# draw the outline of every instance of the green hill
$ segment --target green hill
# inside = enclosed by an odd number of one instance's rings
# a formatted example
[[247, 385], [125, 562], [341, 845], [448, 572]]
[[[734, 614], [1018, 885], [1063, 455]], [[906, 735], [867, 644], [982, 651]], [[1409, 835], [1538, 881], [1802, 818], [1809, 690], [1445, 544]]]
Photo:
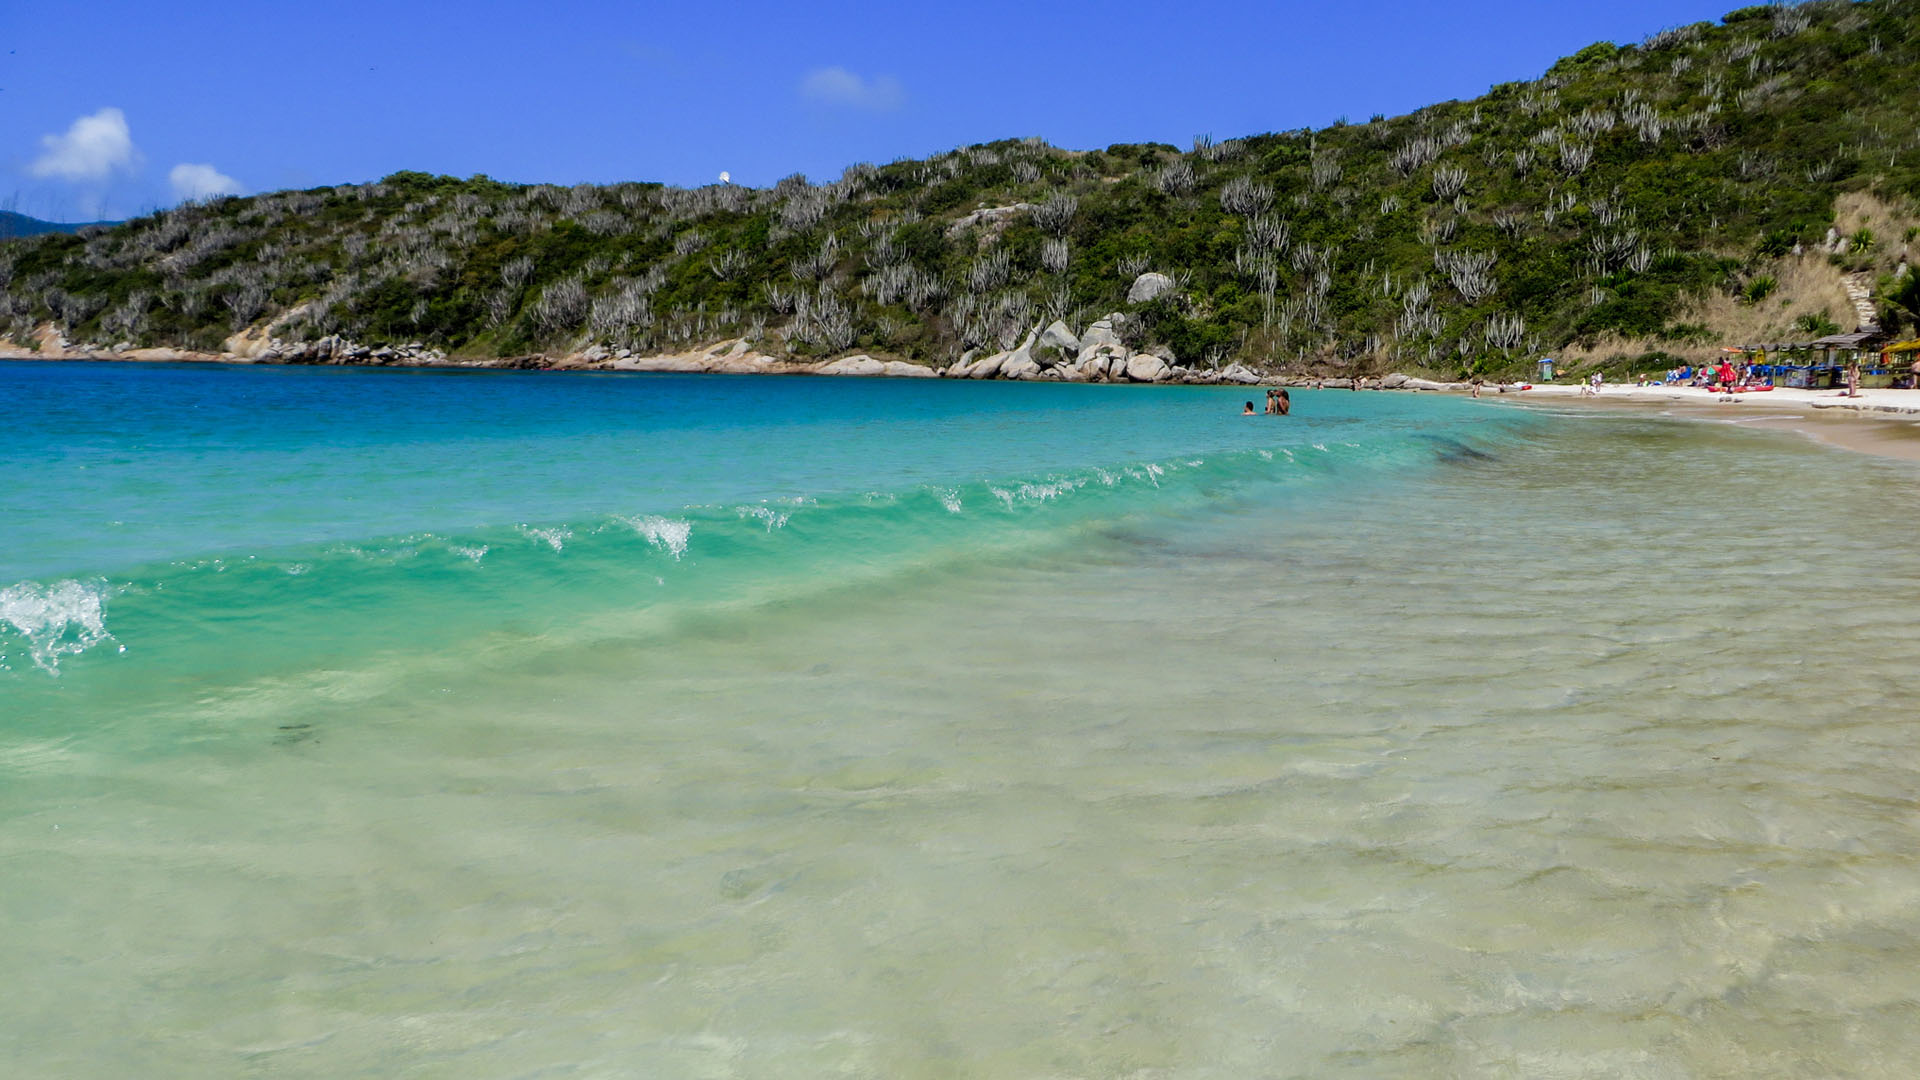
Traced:
[[[926, 159], [853, 166], [831, 184], [793, 176], [770, 188], [526, 185], [401, 172], [374, 183], [217, 200], [75, 235], [52, 234], [0, 244], [0, 323], [15, 339], [50, 319], [75, 340], [214, 347], [232, 331], [269, 322], [279, 337], [427, 343], [460, 355], [493, 356], [609, 344], [647, 351], [746, 335], [767, 351], [820, 357], [849, 350], [943, 364], [969, 349], [1002, 349], [1052, 317], [1080, 326], [1108, 311], [1126, 312], [1124, 335], [1166, 346], [1187, 364], [1236, 359], [1267, 368], [1499, 370], [1551, 349], [1599, 363], [1657, 352], [1701, 354], [1730, 339], [1803, 339], [1860, 321], [1849, 284], [1896, 327], [1913, 325], [1920, 298], [1905, 258], [1920, 229], [1920, 0], [1832, 1], [1739, 9], [1718, 22], [1666, 29], [1635, 45], [1592, 44], [1538, 77], [1394, 118], [1174, 146], [1148, 144], [1069, 152], [1032, 139], [974, 146]], [[1148, 300], [1135, 279], [1151, 271], [1173, 286]]]

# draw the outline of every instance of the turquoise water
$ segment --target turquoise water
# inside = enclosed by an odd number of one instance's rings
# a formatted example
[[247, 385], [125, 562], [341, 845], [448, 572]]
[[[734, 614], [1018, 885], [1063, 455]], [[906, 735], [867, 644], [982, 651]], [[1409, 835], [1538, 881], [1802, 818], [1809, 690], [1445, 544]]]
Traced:
[[8, 364], [0, 388], [17, 422], [0, 437], [5, 592], [0, 594], [0, 971], [34, 992], [0, 996], [0, 1061], [21, 1075], [814, 1076], [1899, 1076], [1920, 1051], [1920, 748], [1911, 655], [1920, 579], [1906, 553], [1920, 500], [1916, 470], [1742, 428], [1389, 394], [1303, 391], [1288, 420], [1235, 416], [1245, 394], [1214, 389]]
[[1331, 397], [1323, 414], [1286, 425], [1238, 415], [1238, 397], [1204, 389], [1144, 395], [1120, 388], [954, 385], [661, 376], [567, 377], [501, 373], [11, 365], [0, 390], [31, 423], [9, 430], [5, 447], [9, 528], [0, 573], [0, 662], [27, 712], [138, 708], [327, 665], [441, 660], [498, 633], [539, 638], [595, 633], [665, 607], [745, 603], [1066, 538], [1089, 522], [1187, 510], [1247, 484], [1301, 481], [1334, 469], [1434, 458], [1434, 439], [1501, 422], [1491, 415], [1379, 396]]

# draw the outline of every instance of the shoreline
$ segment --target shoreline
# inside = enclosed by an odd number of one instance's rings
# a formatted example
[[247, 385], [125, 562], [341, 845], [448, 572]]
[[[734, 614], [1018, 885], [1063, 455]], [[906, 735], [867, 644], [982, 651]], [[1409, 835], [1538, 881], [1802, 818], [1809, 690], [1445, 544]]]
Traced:
[[1767, 392], [1730, 395], [1700, 388], [1665, 386], [1605, 386], [1597, 396], [1583, 396], [1575, 384], [1557, 384], [1483, 393], [1483, 399], [1628, 410], [1658, 409], [1663, 415], [1724, 423], [1746, 424], [1763, 423], [1777, 430], [1788, 430], [1822, 444], [1857, 453], [1903, 461], [1920, 461], [1920, 390], [1869, 389], [1850, 399], [1843, 391], [1778, 388]]
[[[1583, 395], [1579, 384], [1488, 384], [1483, 387], [1481, 400], [1511, 404], [1546, 404], [1641, 410], [1654, 407], [1671, 416], [1728, 423], [1769, 423], [1829, 446], [1893, 460], [1920, 461], [1920, 390], [1869, 389], [1850, 399], [1842, 391], [1777, 388], [1769, 392], [1731, 395], [1696, 387], [1605, 385], [1598, 395]], [[371, 349], [364, 358], [345, 356], [318, 362], [261, 352], [213, 352], [160, 347], [116, 351], [22, 346], [0, 341], [0, 359], [29, 362], [192, 363], [235, 365], [384, 367], [420, 370], [458, 369], [905, 378], [978, 378], [900, 360], [881, 360], [862, 354], [817, 361], [784, 360], [756, 352], [742, 339], [729, 339], [703, 349], [647, 356], [620, 355], [601, 348], [555, 356], [542, 354], [494, 359], [451, 357], [431, 351]], [[1217, 372], [1170, 367], [1156, 379], [1013, 379], [991, 376], [996, 381], [1048, 381], [1159, 385], [1207, 385], [1243, 389], [1259, 386], [1350, 390], [1351, 380], [1300, 375], [1260, 375], [1238, 365]], [[1468, 383], [1434, 381], [1398, 373], [1369, 378], [1366, 390], [1470, 394]]]

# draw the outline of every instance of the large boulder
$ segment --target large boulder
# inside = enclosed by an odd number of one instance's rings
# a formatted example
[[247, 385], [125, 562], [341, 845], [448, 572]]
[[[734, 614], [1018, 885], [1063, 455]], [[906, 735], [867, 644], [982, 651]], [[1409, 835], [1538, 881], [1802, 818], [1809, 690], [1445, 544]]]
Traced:
[[886, 361], [883, 366], [885, 370], [881, 373], [889, 377], [918, 378], [928, 378], [935, 377], [938, 373], [933, 369], [925, 366], [903, 361]]
[[1159, 357], [1149, 353], [1138, 353], [1127, 359], [1125, 370], [1126, 377], [1132, 381], [1148, 383], [1162, 381], [1170, 371], [1169, 365]]
[[1128, 302], [1136, 304], [1150, 301], [1173, 290], [1174, 284], [1171, 278], [1161, 273], [1149, 271], [1141, 274], [1135, 279], [1130, 288], [1127, 297]]
[[885, 374], [885, 365], [880, 361], [865, 355], [858, 355], [842, 358], [821, 364], [815, 367], [815, 373], [823, 375], [869, 377]]
[[1116, 329], [1123, 316], [1116, 313], [1108, 315], [1090, 324], [1079, 338], [1082, 354], [1087, 350], [1099, 345], [1119, 345], [1121, 341]]
[[1451, 385], [1420, 378], [1406, 378], [1402, 384], [1402, 388], [1414, 390], [1442, 391], [1451, 389]]
[[1047, 326], [1037, 337], [1033, 352], [1033, 359], [1043, 367], [1052, 367], [1057, 364], [1071, 362], [1081, 352], [1081, 342], [1067, 327], [1063, 322], [1056, 320]]
[[1125, 347], [1117, 343], [1092, 345], [1082, 349], [1076, 365], [1091, 378], [1100, 380], [1111, 379], [1117, 380], [1123, 378], [1128, 357]]
[[1009, 355], [1001, 367], [999, 373], [1001, 378], [1028, 380], [1038, 377], [1043, 369], [1032, 357], [1027, 349], [1020, 349]]
[[[1040, 369], [1033, 356], [1034, 346], [1041, 329], [1037, 326], [1030, 330], [1017, 348], [1001, 357], [1001, 361], [997, 366], [997, 377], [1009, 379], [1033, 377]], [[976, 378], [982, 377], [977, 372], [972, 376]]]
[[1383, 377], [1380, 384], [1382, 389], [1400, 389], [1405, 387], [1409, 381], [1409, 377], [1402, 373], [1392, 373]]
[[1255, 385], [1261, 381], [1261, 377], [1257, 374], [1239, 363], [1234, 363], [1218, 372], [1218, 381], [1246, 385]]
[[990, 379], [997, 376], [1006, 360], [1013, 354], [1009, 353], [995, 353], [976, 361], [966, 369], [965, 377], [972, 379]]

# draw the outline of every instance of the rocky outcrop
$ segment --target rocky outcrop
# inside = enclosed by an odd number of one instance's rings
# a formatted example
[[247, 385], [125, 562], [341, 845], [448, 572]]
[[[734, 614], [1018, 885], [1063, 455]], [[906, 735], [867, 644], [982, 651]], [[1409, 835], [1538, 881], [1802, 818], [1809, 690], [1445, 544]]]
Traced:
[[831, 361], [817, 365], [812, 369], [815, 374], [835, 376], [933, 378], [936, 373], [930, 368], [901, 361], [881, 361], [865, 355], [857, 355]]
[[1012, 216], [1021, 213], [1029, 213], [1036, 208], [1033, 204], [1021, 202], [1008, 206], [977, 209], [959, 218], [948, 227], [946, 234], [949, 238], [959, 238], [967, 229], [980, 224], [1003, 227]]
[[1127, 301], [1132, 304], [1145, 303], [1173, 290], [1174, 284], [1171, 278], [1164, 274], [1150, 271], [1138, 275], [1128, 290]]
[[[648, 372], [746, 374], [810, 374], [853, 377], [994, 379], [1036, 381], [1250, 386], [1259, 384], [1344, 389], [1353, 386], [1352, 378], [1299, 375], [1263, 375], [1238, 362], [1215, 370], [1183, 366], [1167, 348], [1132, 350], [1121, 341], [1126, 315], [1108, 314], [1077, 334], [1062, 320], [1030, 328], [1015, 349], [983, 355], [971, 349], [945, 369], [858, 354], [821, 361], [774, 357], [758, 352], [747, 338], [729, 339], [679, 353], [636, 355], [629, 349], [596, 344], [560, 355], [534, 354], [503, 358], [456, 358], [418, 343], [367, 345], [333, 335], [313, 341], [289, 341], [254, 331], [228, 340], [244, 352], [194, 353], [172, 349], [68, 343], [53, 324], [43, 324], [26, 346], [0, 342], [0, 355], [53, 359], [210, 360], [256, 363], [472, 367], [532, 370], [602, 370]], [[1466, 386], [1392, 374], [1367, 384], [1369, 388], [1444, 391], [1466, 390]]]
[[245, 355], [254, 361], [262, 363], [397, 366], [439, 366], [448, 363], [447, 354], [417, 342], [394, 345], [370, 346], [332, 335], [313, 341], [287, 341], [274, 337], [251, 345]]
[[553, 361], [543, 366], [561, 369], [576, 367], [630, 371], [737, 374], [813, 374], [820, 365], [780, 359], [755, 352], [744, 338], [720, 341], [704, 349], [675, 354], [637, 356], [625, 349], [610, 351], [603, 347], [597, 352], [592, 349]]

